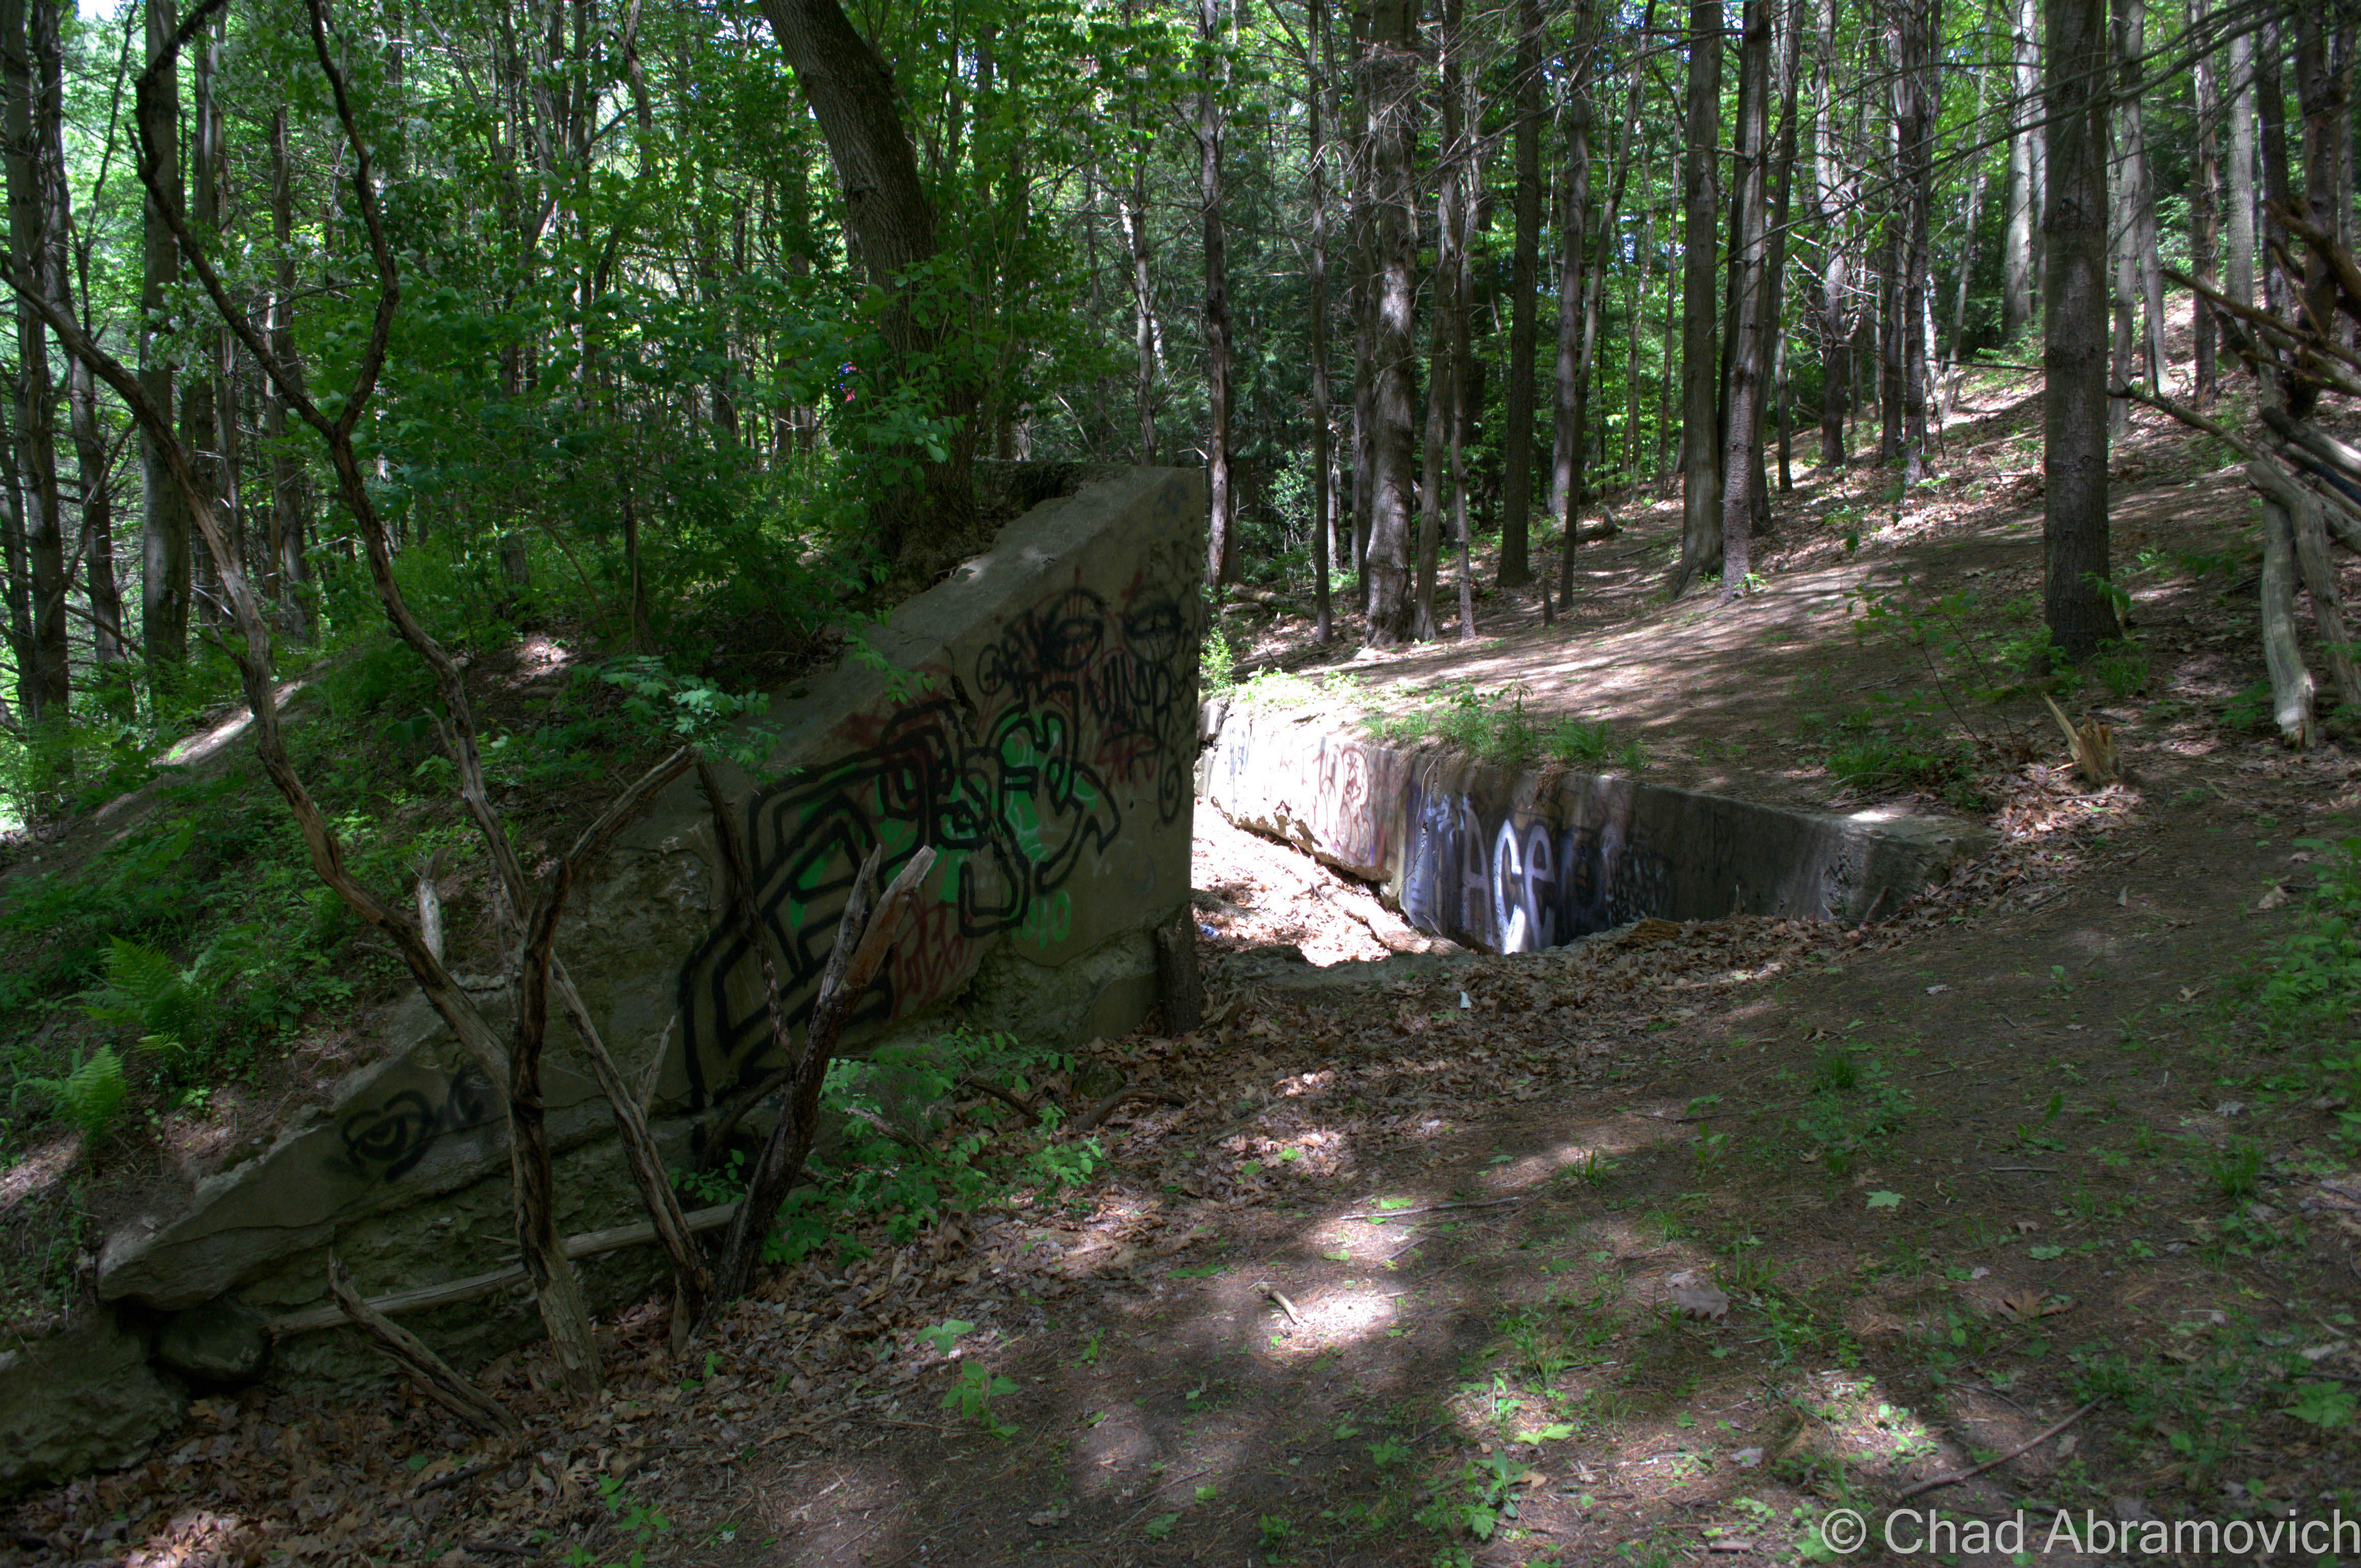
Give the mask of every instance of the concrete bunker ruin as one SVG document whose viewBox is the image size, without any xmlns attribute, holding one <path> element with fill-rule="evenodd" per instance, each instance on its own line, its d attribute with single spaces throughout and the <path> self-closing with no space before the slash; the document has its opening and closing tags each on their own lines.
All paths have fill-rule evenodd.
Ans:
<svg viewBox="0 0 2361 1568">
<path fill-rule="evenodd" d="M 873 844 L 885 845 L 887 874 L 923 844 L 939 852 L 918 916 L 865 1002 L 850 1042 L 928 1037 L 970 1021 L 1050 1046 L 1128 1032 L 1158 1002 L 1153 929 L 1180 919 L 1189 897 L 1205 505 L 1202 474 L 1166 468 L 1070 468 L 1068 485 L 1005 527 L 990 550 L 895 609 L 859 657 L 775 696 L 768 719 L 778 739 L 756 773 L 723 767 L 759 882 L 757 902 L 790 966 L 778 979 L 793 1022 L 807 1016 L 855 869 Z M 134 1221 L 107 1237 L 98 1266 L 99 1320 L 0 1359 L 0 1493 L 136 1458 L 178 1419 L 192 1384 L 347 1387 L 383 1381 L 385 1366 L 324 1304 L 331 1249 L 368 1297 L 432 1290 L 504 1268 L 514 1255 L 505 1116 L 439 1019 L 415 992 L 379 1021 L 385 1049 L 250 1160 L 204 1179 L 182 1212 Z M 558 945 L 628 1075 L 662 1055 L 652 1123 L 670 1165 L 687 1166 L 700 1127 L 776 1066 L 756 962 L 730 918 L 707 805 L 693 777 L 679 781 L 629 834 L 560 928 Z M 545 1089 L 564 1234 L 606 1237 L 642 1218 L 603 1096 L 575 1058 L 572 1030 L 553 1019 Z M 520 1289 L 414 1311 L 405 1322 L 461 1366 L 538 1336 L 538 1319 Z M 582 1273 L 596 1308 L 631 1299 L 661 1271 L 654 1249 L 620 1246 L 587 1258 Z M 480 996 L 498 1012 L 500 985 L 486 976 Z"/>
</svg>

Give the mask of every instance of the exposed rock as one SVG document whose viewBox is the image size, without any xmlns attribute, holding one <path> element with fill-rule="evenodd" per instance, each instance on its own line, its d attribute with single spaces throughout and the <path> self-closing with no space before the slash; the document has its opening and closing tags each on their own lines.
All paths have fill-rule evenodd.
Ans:
<svg viewBox="0 0 2361 1568">
<path fill-rule="evenodd" d="M 168 1370 L 205 1384 L 241 1385 L 258 1379 L 269 1354 L 269 1342 L 261 1315 L 234 1301 L 222 1299 L 171 1316 L 159 1330 L 153 1356 L 157 1364 Z"/>
<path fill-rule="evenodd" d="M 186 1397 L 151 1370 L 142 1338 L 121 1326 L 114 1310 L 105 1310 L 57 1336 L 0 1356 L 0 1496 L 6 1496 L 97 1469 L 120 1468 L 139 1462 L 159 1436 L 178 1424 L 186 1410 Z"/>
</svg>

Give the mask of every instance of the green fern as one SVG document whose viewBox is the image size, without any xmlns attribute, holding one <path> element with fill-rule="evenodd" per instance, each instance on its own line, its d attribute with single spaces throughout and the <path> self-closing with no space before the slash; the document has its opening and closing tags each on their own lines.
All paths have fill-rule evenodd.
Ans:
<svg viewBox="0 0 2361 1568">
<path fill-rule="evenodd" d="M 137 1026 L 141 1047 L 176 1057 L 203 1047 L 212 996 L 201 974 L 202 963 L 183 970 L 165 953 L 143 943 L 116 937 L 105 958 L 105 983 L 83 995 L 85 1014 L 96 1022 Z"/>
<path fill-rule="evenodd" d="M 86 1145 L 94 1146 L 105 1135 L 129 1091 L 121 1062 L 112 1047 L 103 1047 L 79 1060 L 70 1073 L 62 1079 L 27 1078 L 27 1085 L 49 1094 L 56 1103 L 58 1116 L 82 1133 Z"/>
</svg>

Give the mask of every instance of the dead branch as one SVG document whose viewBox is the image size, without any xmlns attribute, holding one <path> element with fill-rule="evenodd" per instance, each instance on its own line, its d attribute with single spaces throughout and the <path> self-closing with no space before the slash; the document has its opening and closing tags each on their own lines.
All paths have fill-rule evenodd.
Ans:
<svg viewBox="0 0 2361 1568">
<path fill-rule="evenodd" d="M 367 1333 L 377 1350 L 398 1365 L 431 1398 L 470 1425 L 497 1438 L 521 1434 L 522 1425 L 511 1411 L 467 1380 L 414 1334 L 394 1323 L 361 1298 L 340 1260 L 332 1252 L 329 1264 L 329 1286 L 346 1319 Z"/>
<path fill-rule="evenodd" d="M 932 868 L 937 854 L 930 846 L 918 847 L 881 898 L 874 892 L 885 849 L 882 843 L 872 850 L 857 872 L 815 1000 L 787 1102 L 774 1124 L 750 1179 L 747 1193 L 731 1223 L 716 1275 L 716 1303 L 727 1303 L 743 1294 L 782 1202 L 807 1158 L 817 1127 L 819 1094 L 840 1036 L 899 936 L 921 881 Z"/>
<path fill-rule="evenodd" d="M 367 1305 L 388 1317 L 404 1315 L 494 1294 L 524 1284 L 528 1278 L 521 1264 L 371 1299 Z M 647 1245 L 658 1239 L 652 1223 L 640 1223 L 568 1236 L 563 1244 L 568 1259 L 575 1261 Z M 332 1304 L 282 1314 L 268 1320 L 263 1328 L 274 1340 L 336 1327 L 350 1321 L 339 1305 Z M 691 1234 L 702 1234 L 726 1226 L 735 1207 L 734 1201 L 692 1212 L 684 1218 Z"/>
<path fill-rule="evenodd" d="M 1108 1093 L 1067 1126 L 1066 1131 L 1074 1135 L 1088 1133 L 1102 1124 L 1122 1104 L 1131 1100 L 1145 1100 L 1170 1105 L 1183 1105 L 1190 1103 L 1184 1096 L 1170 1091 L 1127 1084 Z"/>
<path fill-rule="evenodd" d="M 2356 677 L 2336 574 L 2329 554 L 2324 510 L 2313 491 L 2290 482 L 2275 497 L 2291 521 L 2300 576 L 2311 598 L 2314 619 L 2340 702 L 2353 711 L 2361 712 L 2361 675 Z M 2249 478 L 2263 471 L 2250 465 Z"/>
<path fill-rule="evenodd" d="M 2065 738 L 2078 772 L 2092 786 L 2103 785 L 2120 776 L 2115 740 L 2109 726 L 2089 715 L 2080 728 L 2072 724 L 2054 699 L 2044 694 L 2044 700 Z"/>
</svg>

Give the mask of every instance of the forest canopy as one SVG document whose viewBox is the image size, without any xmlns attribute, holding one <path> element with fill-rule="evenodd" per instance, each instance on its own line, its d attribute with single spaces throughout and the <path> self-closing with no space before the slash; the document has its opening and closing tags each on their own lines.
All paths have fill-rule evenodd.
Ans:
<svg viewBox="0 0 2361 1568">
<path fill-rule="evenodd" d="M 1744 590 L 1750 545 L 1796 463 L 1882 462 L 1923 483 L 1959 367 L 2078 354 L 2081 380 L 2051 378 L 2052 461 L 2098 459 L 2097 494 L 2051 487 L 2051 631 L 2074 658 L 2108 637 L 2103 430 L 2135 385 L 2206 404 L 2223 386 L 2213 313 L 2197 312 L 2194 361 L 2168 366 L 2161 348 L 2168 271 L 2295 321 L 2305 284 L 2273 211 L 2288 202 L 2350 240 L 2352 8 L 2002 0 L 1939 7 L 1865 0 L 1516 4 L 906 4 L 218 0 L 191 11 L 0 3 L 11 320 L 0 458 L 7 628 L 0 747 L 12 816 L 50 813 L 126 784 L 231 685 L 223 568 L 107 356 L 166 418 L 261 606 L 280 670 L 384 634 L 355 500 L 381 517 L 392 569 L 436 637 L 467 646 L 551 623 L 687 670 L 750 670 L 928 579 L 982 538 L 969 477 L 974 458 L 1084 458 L 1205 466 L 1213 504 L 1208 582 L 1312 581 L 1319 631 L 1385 643 L 1471 629 L 1477 544 L 1496 586 L 1563 606 L 1574 585 L 1568 523 L 1599 499 L 1679 485 L 1686 521 L 1668 587 Z M 351 446 L 348 494 L 329 428 Z"/>
</svg>

